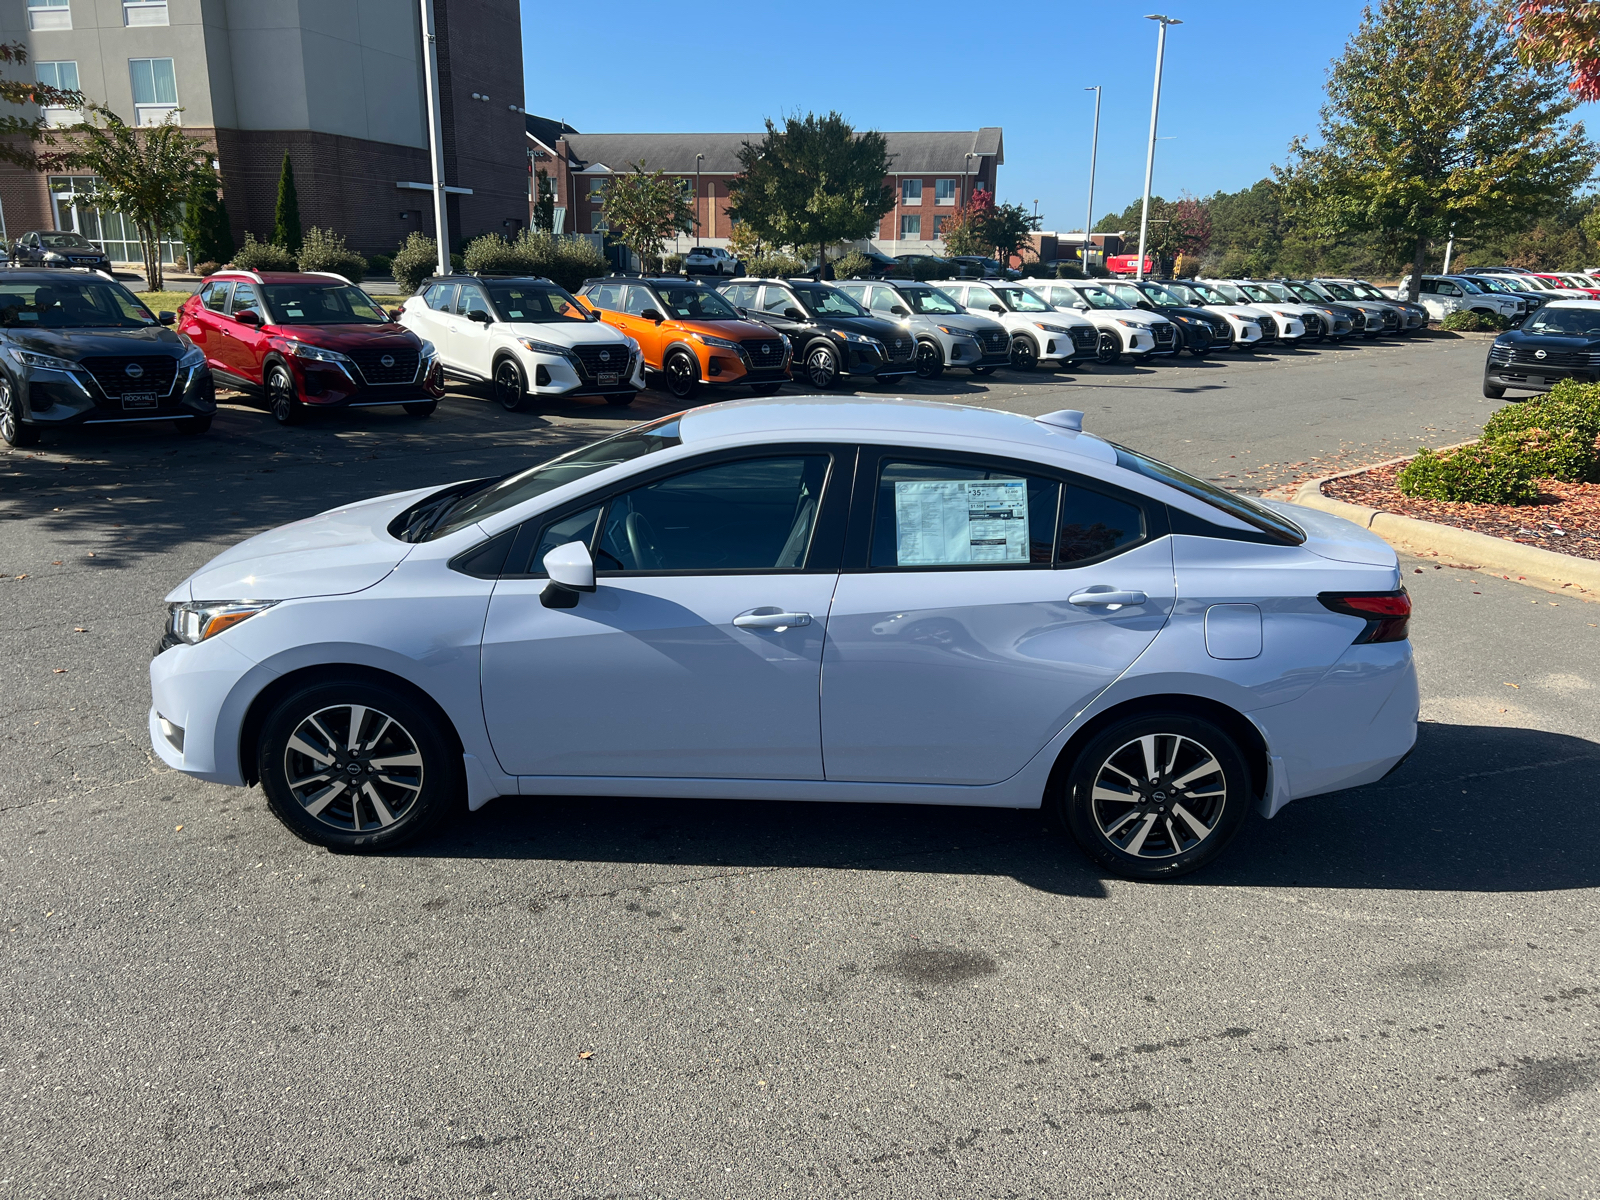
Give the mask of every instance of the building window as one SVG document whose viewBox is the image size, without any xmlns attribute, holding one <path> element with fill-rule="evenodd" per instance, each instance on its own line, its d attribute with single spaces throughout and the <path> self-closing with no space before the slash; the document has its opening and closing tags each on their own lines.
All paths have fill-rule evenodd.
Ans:
<svg viewBox="0 0 1600 1200">
<path fill-rule="evenodd" d="M 899 239 L 904 240 L 921 240 L 921 215 L 902 215 L 900 219 L 900 226 Z"/>
<path fill-rule="evenodd" d="M 935 216 L 933 220 L 933 238 L 938 239 L 942 238 L 942 229 L 948 217 L 942 216 Z"/>
<path fill-rule="evenodd" d="M 124 21 L 126 26 L 164 26 L 169 25 L 167 0 L 123 0 Z"/>
<path fill-rule="evenodd" d="M 923 184 L 922 179 L 902 179 L 901 184 L 901 203 L 905 205 L 918 205 L 922 204 Z"/>
<path fill-rule="evenodd" d="M 35 31 L 48 30 L 72 30 L 70 4 L 69 0 L 29 0 L 28 8 L 30 29 Z"/>
<path fill-rule="evenodd" d="M 956 190 L 957 180 L 949 178 L 945 179 L 937 179 L 935 186 L 935 199 L 936 205 L 947 206 L 954 206 L 956 199 Z"/>
<path fill-rule="evenodd" d="M 63 91 L 79 91 L 78 67 L 75 61 L 36 62 L 36 78 L 40 84 Z M 60 126 L 76 123 L 78 110 L 56 106 L 44 106 L 43 117 L 47 126 Z"/>
<path fill-rule="evenodd" d="M 174 63 L 172 58 L 129 59 L 130 73 L 135 112 L 135 125 L 159 125 L 176 109 L 178 103 L 175 82 Z"/>
<path fill-rule="evenodd" d="M 114 262 L 137 263 L 142 261 L 142 252 L 135 224 L 118 212 L 103 210 L 93 205 L 92 198 L 95 177 L 50 176 L 48 182 L 56 229 L 79 233 L 99 245 Z M 164 239 L 161 244 L 162 261 L 168 264 L 185 261 L 186 247 L 180 239 Z"/>
<path fill-rule="evenodd" d="M 593 177 L 588 180 L 588 188 L 590 201 L 595 204 L 600 204 L 604 202 L 607 179 L 603 177 Z"/>
</svg>

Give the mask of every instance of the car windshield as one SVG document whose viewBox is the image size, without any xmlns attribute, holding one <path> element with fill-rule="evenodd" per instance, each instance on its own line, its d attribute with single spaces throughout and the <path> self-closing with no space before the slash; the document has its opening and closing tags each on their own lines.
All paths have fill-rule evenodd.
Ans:
<svg viewBox="0 0 1600 1200">
<path fill-rule="evenodd" d="M 1284 286 L 1285 290 L 1298 300 L 1315 303 L 1324 300 L 1310 285 L 1302 283 L 1291 283 Z"/>
<path fill-rule="evenodd" d="M 47 247 L 54 248 L 69 248 L 98 250 L 97 246 L 82 235 L 74 232 L 51 232 L 38 234 L 42 244 Z"/>
<path fill-rule="evenodd" d="M 1260 285 L 1254 284 L 1240 284 L 1235 290 L 1241 293 L 1251 301 L 1262 302 L 1271 302 L 1276 299 L 1267 289 Z"/>
<path fill-rule="evenodd" d="M 151 312 L 122 285 L 109 282 L 70 281 L 35 283 L 0 281 L 0 326 L 8 328 L 101 328 L 124 329 L 141 328 L 159 324 Z"/>
<path fill-rule="evenodd" d="M 1112 442 L 1119 466 L 1169 486 L 1220 509 L 1224 512 L 1287 544 L 1303 544 L 1306 535 L 1299 527 L 1275 511 L 1246 497 L 1229 491 L 1169 465 Z"/>
<path fill-rule="evenodd" d="M 1120 309 L 1127 307 L 1122 300 L 1108 291 L 1098 287 L 1070 288 L 1071 292 L 1084 299 L 1091 308 L 1098 309 Z"/>
<path fill-rule="evenodd" d="M 1202 304 L 1215 304 L 1228 305 L 1237 303 L 1215 285 L 1196 282 L 1190 285 L 1190 289 L 1200 296 Z"/>
<path fill-rule="evenodd" d="M 282 284 L 262 284 L 261 288 L 274 324 L 287 325 L 386 324 L 391 320 L 362 289 L 349 285 Z"/>
<path fill-rule="evenodd" d="M 907 304 L 913 313 L 925 315 L 957 315 L 963 311 L 953 298 L 939 290 L 930 288 L 900 288 L 899 294 Z"/>
<path fill-rule="evenodd" d="M 790 284 L 791 289 L 810 313 L 815 316 L 868 316 L 868 312 L 841 290 L 825 284 Z"/>
<path fill-rule="evenodd" d="M 429 540 L 446 535 L 598 471 L 680 444 L 677 413 L 651 423 L 634 427 L 526 470 L 506 477 L 443 508 L 417 540 Z"/>
<path fill-rule="evenodd" d="M 1600 287 L 1592 277 L 1575 274 L 1569 277 L 1575 285 L 1584 288 L 1589 288 Z"/>
<path fill-rule="evenodd" d="M 1524 329 L 1531 333 L 1567 336 L 1600 337 L 1600 308 L 1576 307 L 1562 307 L 1551 305 L 1538 310 Z"/>
<path fill-rule="evenodd" d="M 1051 307 L 1040 297 L 1026 288 L 1018 287 L 1004 287 L 995 289 L 1009 308 L 1018 312 L 1049 312 Z"/>
<path fill-rule="evenodd" d="M 1487 291 L 1500 294 L 1511 294 L 1513 290 L 1505 285 L 1502 281 L 1486 276 L 1472 276 L 1474 282 Z"/>
<path fill-rule="evenodd" d="M 656 285 L 656 292 L 667 308 L 667 316 L 680 320 L 743 320 L 741 316 L 726 299 L 717 292 L 709 288 L 690 285 L 665 285 Z"/>
<path fill-rule="evenodd" d="M 1205 296 L 1196 288 L 1187 284 L 1175 283 L 1166 283 L 1159 286 L 1166 292 L 1175 298 L 1176 302 L 1183 306 L 1198 306 L 1202 307 L 1209 303 Z M 1146 287 L 1158 286 L 1147 284 Z"/>
<path fill-rule="evenodd" d="M 1350 289 L 1335 283 L 1324 283 L 1320 286 L 1338 300 L 1354 300 L 1359 298 Z"/>
<path fill-rule="evenodd" d="M 488 289 L 492 302 L 501 319 L 510 322 L 547 323 L 576 319 L 586 319 L 585 311 L 569 293 L 557 286 L 545 284 L 489 283 Z"/>
<path fill-rule="evenodd" d="M 1364 281 L 1356 280 L 1346 285 L 1356 298 L 1376 300 L 1387 300 L 1390 299 L 1375 287 Z"/>
</svg>

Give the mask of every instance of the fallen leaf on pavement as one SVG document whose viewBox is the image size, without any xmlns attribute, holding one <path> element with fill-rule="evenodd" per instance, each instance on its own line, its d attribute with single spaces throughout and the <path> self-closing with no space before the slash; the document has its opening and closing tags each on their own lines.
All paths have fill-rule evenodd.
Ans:
<svg viewBox="0 0 1600 1200">
<path fill-rule="evenodd" d="M 62 560 L 55 560 L 49 565 L 63 565 Z"/>
<path fill-rule="evenodd" d="M 181 831 L 185 827 L 181 824 L 175 827 L 175 831 Z"/>
<path fill-rule="evenodd" d="M 81 633 L 88 632 L 87 627 L 74 627 L 74 633 Z"/>
<path fill-rule="evenodd" d="M 66 673 L 66 668 L 54 668 L 51 673 Z"/>
<path fill-rule="evenodd" d="M 1504 685 L 1520 690 L 1520 685 L 1513 683 L 1508 682 Z"/>
<path fill-rule="evenodd" d="M 578 1053 L 578 1057 L 583 1060 L 586 1060 L 592 1058 L 594 1053 L 593 1051 L 583 1051 Z"/>
</svg>

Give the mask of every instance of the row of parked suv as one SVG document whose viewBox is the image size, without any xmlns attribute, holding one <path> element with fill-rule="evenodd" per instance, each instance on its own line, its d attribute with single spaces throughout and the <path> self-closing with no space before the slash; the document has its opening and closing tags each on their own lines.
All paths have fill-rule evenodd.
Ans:
<svg viewBox="0 0 1600 1200">
<path fill-rule="evenodd" d="M 653 375 L 680 401 L 731 384 L 768 395 L 793 378 L 822 391 L 846 378 L 935 378 L 950 368 L 975 372 L 1171 356 L 1407 332 L 1426 325 L 1428 310 L 1396 301 L 1357 280 L 1013 281 L 959 277 L 931 283 L 900 279 L 853 280 L 832 284 L 808 278 L 734 278 L 716 285 L 686 277 L 610 276 L 588 280 L 575 297 L 547 279 L 453 275 L 430 278 L 393 313 L 340 275 L 229 270 L 213 274 L 177 314 L 153 315 L 121 285 L 87 269 L 7 272 L 0 279 L 0 338 L 9 343 L 9 361 L 0 360 L 0 439 L 29 445 L 46 426 L 172 420 L 189 433 L 209 428 L 217 382 L 244 393 L 288 425 L 317 409 L 395 404 L 418 418 L 432 414 L 449 377 L 486 387 L 505 409 L 517 410 L 535 396 L 593 397 L 627 405 Z"/>
</svg>

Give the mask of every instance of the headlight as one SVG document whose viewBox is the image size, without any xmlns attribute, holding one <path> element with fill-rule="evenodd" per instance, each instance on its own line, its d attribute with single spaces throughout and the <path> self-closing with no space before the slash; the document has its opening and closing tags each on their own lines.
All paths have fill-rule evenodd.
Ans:
<svg viewBox="0 0 1600 1200">
<path fill-rule="evenodd" d="M 348 364 L 351 360 L 345 355 L 336 351 L 313 346 L 290 339 L 281 343 L 282 350 L 296 357 L 312 361 L 341 364 Z"/>
<path fill-rule="evenodd" d="M 565 358 L 570 357 L 571 352 L 568 348 L 520 336 L 517 340 L 520 345 L 531 352 Z"/>
<path fill-rule="evenodd" d="M 1142 322 L 1120 318 L 1116 318 L 1117 323 L 1123 326 L 1137 330 L 1146 330 L 1150 327 Z"/>
<path fill-rule="evenodd" d="M 1043 331 L 1055 334 L 1070 336 L 1071 332 L 1070 328 L 1039 322 L 1034 322 L 1035 326 L 1039 329 Z"/>
<path fill-rule="evenodd" d="M 975 338 L 975 334 L 967 330 L 941 324 L 936 327 L 942 332 L 951 336 L 958 337 Z"/>
<path fill-rule="evenodd" d="M 419 353 L 421 358 L 425 360 L 436 357 L 437 353 L 436 347 L 431 341 L 424 339 L 420 339 Z"/>
<path fill-rule="evenodd" d="M 869 336 L 857 333 L 834 330 L 831 334 L 839 340 L 877 347 L 882 350 L 882 345 L 879 340 Z"/>
<path fill-rule="evenodd" d="M 78 369 L 79 364 L 65 359 L 16 348 L 9 348 L 8 352 L 19 364 L 36 369 L 45 369 L 67 371 Z"/>
<path fill-rule="evenodd" d="M 178 364 L 179 370 L 194 370 L 204 365 L 206 360 L 203 350 L 199 347 L 191 344 L 180 358 Z"/>
<path fill-rule="evenodd" d="M 47 251 L 44 256 L 45 261 L 66 261 L 66 256 L 54 251 Z"/>
<path fill-rule="evenodd" d="M 741 348 L 737 341 L 693 331 L 690 335 L 696 340 L 707 346 L 732 350 L 736 352 Z"/>
<path fill-rule="evenodd" d="M 1181 314 L 1173 314 L 1171 320 L 1177 322 L 1186 324 L 1191 323 L 1193 319 Z"/>
<path fill-rule="evenodd" d="M 625 335 L 624 339 L 632 354 L 637 355 L 641 353 L 641 347 L 637 340 L 630 336 Z"/>
<path fill-rule="evenodd" d="M 169 606 L 168 631 L 179 640 L 190 645 L 197 644 L 275 605 L 277 601 L 242 601 L 238 602 L 192 602 L 174 603 Z"/>
</svg>

